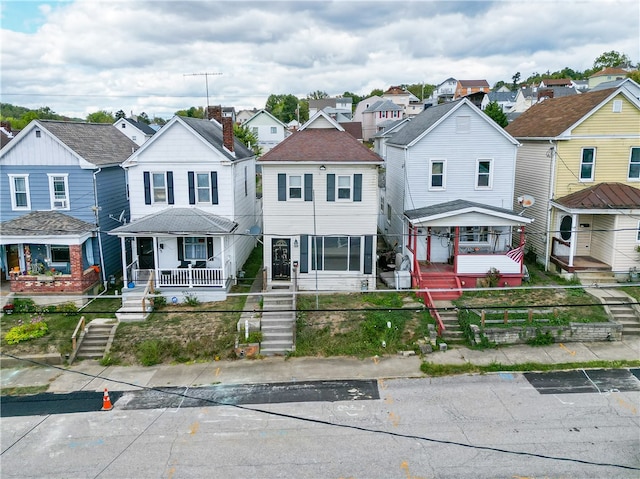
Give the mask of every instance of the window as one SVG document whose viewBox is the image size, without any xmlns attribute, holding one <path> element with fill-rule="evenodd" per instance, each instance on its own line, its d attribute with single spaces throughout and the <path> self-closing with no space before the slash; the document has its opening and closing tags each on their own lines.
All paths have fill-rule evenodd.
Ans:
<svg viewBox="0 0 640 479">
<path fill-rule="evenodd" d="M 381 196 L 380 199 L 380 210 L 384 215 L 384 207 L 385 201 L 383 196 Z"/>
<path fill-rule="evenodd" d="M 132 135 L 132 139 L 131 137 L 132 141 L 134 141 L 135 142 L 137 138 L 135 135 Z"/>
<path fill-rule="evenodd" d="M 51 261 L 55 263 L 56 262 L 70 262 L 70 257 L 69 246 L 63 245 L 51 245 Z"/>
<path fill-rule="evenodd" d="M 244 191 L 246 197 L 248 194 L 248 167 L 245 166 L 244 169 Z"/>
<path fill-rule="evenodd" d="M 277 127 L 272 126 L 271 128 L 270 126 L 270 133 L 272 134 L 276 134 L 277 132 Z"/>
<path fill-rule="evenodd" d="M 257 138 L 258 138 L 258 127 L 252 127 L 251 129 L 251 133 Z"/>
<path fill-rule="evenodd" d="M 52 210 L 60 209 L 69 210 L 68 184 L 68 175 L 66 174 L 61 175 L 49 174 L 48 173 L 51 205 Z"/>
<path fill-rule="evenodd" d="M 640 180 L 640 147 L 631 147 L 630 160 L 628 178 L 630 180 Z"/>
<path fill-rule="evenodd" d="M 203 237 L 186 237 L 183 244 L 184 246 L 184 260 L 207 260 L 207 248 L 206 239 Z"/>
<path fill-rule="evenodd" d="M 156 203 L 164 203 L 167 201 L 167 197 L 165 177 L 165 173 L 153 173 L 152 176 L 153 202 Z"/>
<path fill-rule="evenodd" d="M 640 242 L 640 223 L 639 221 L 638 226 L 636 240 L 639 244 Z"/>
<path fill-rule="evenodd" d="M 487 189 L 492 187 L 492 175 L 491 166 L 492 160 L 486 159 L 478 159 L 477 162 L 477 170 L 476 189 Z"/>
<path fill-rule="evenodd" d="M 441 190 L 445 189 L 445 160 L 430 160 L 430 185 L 429 189 L 436 190 Z"/>
<path fill-rule="evenodd" d="M 125 129 L 126 127 L 126 123 L 122 123 L 121 126 L 122 129 Z"/>
<path fill-rule="evenodd" d="M 582 155 L 580 167 L 580 181 L 593 181 L 594 177 L 595 150 L 596 148 L 582 148 Z"/>
<path fill-rule="evenodd" d="M 361 237 L 354 237 L 343 236 L 339 237 L 311 237 L 312 265 L 312 270 L 337 271 L 360 271 L 361 241 Z"/>
<path fill-rule="evenodd" d="M 622 100 L 614 100 L 613 103 L 613 111 L 614 113 L 618 113 L 622 112 Z"/>
<path fill-rule="evenodd" d="M 351 176 L 338 176 L 338 199 L 344 199 L 349 200 L 351 197 Z"/>
<path fill-rule="evenodd" d="M 210 182 L 210 173 L 196 173 L 196 195 L 198 203 L 211 203 L 211 198 L 210 191 L 211 193 Z"/>
<path fill-rule="evenodd" d="M 467 227 L 460 227 L 460 242 L 467 243 L 488 243 L 488 227 L 484 226 L 469 226 Z"/>
<path fill-rule="evenodd" d="M 391 223 L 392 215 L 392 209 L 390 204 L 387 204 L 387 222 L 390 223 Z"/>
<path fill-rule="evenodd" d="M 30 210 L 29 180 L 28 175 L 9 175 L 11 193 L 12 209 L 15 210 Z"/>
<path fill-rule="evenodd" d="M 302 176 L 289 176 L 289 199 L 302 199 Z"/>
</svg>

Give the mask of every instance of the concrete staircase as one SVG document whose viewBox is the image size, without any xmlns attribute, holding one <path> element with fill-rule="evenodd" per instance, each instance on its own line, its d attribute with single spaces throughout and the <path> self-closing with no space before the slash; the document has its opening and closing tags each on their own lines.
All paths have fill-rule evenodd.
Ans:
<svg viewBox="0 0 640 479">
<path fill-rule="evenodd" d="M 575 272 L 575 275 L 582 285 L 586 286 L 590 286 L 596 284 L 600 284 L 598 285 L 617 283 L 616 278 L 613 272 L 609 271 L 601 270 L 594 270 L 592 271 L 579 271 Z"/>
<path fill-rule="evenodd" d="M 464 334 L 460 327 L 458 319 L 458 312 L 449 301 L 438 300 L 434 302 L 445 327 L 442 338 L 446 343 L 457 343 L 459 344 L 464 342 Z"/>
<path fill-rule="evenodd" d="M 116 317 L 119 321 L 126 322 L 144 321 L 148 317 L 152 310 L 152 305 L 149 299 L 144 297 L 145 288 L 137 285 L 135 288 L 123 290 L 122 293 L 122 305 L 116 313 Z"/>
<path fill-rule="evenodd" d="M 260 354 L 265 356 L 284 355 L 291 351 L 295 350 L 295 339 L 296 317 L 295 304 L 293 290 L 284 289 L 270 289 L 263 294 L 263 302 L 261 323 L 262 339 L 260 346 Z"/>
<path fill-rule="evenodd" d="M 632 298 L 625 296 L 607 296 L 602 298 L 603 304 L 615 321 L 623 326 L 622 332 L 623 336 L 640 336 L 640 315 L 631 303 L 632 303 Z"/>
<path fill-rule="evenodd" d="M 86 326 L 84 335 L 80 342 L 75 359 L 102 359 L 109 349 L 117 328 L 118 322 L 112 319 L 97 319 L 92 321 Z"/>
</svg>

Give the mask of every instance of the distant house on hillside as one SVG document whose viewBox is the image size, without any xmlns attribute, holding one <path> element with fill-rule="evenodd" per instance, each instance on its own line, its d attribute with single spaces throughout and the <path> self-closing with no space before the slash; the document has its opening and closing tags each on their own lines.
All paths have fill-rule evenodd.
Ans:
<svg viewBox="0 0 640 479">
<path fill-rule="evenodd" d="M 122 133 L 139 146 L 140 146 L 144 143 L 157 132 L 147 124 L 132 118 L 119 118 L 113 125 Z"/>
<path fill-rule="evenodd" d="M 486 80 L 458 80 L 456 86 L 455 92 L 453 98 L 455 100 L 465 97 L 471 94 L 479 92 L 488 93 L 490 90 L 490 86 Z"/>
<path fill-rule="evenodd" d="M 588 80 L 588 84 L 590 89 L 591 89 L 604 82 L 619 80 L 625 79 L 629 71 L 619 68 L 607 67 L 591 75 Z"/>
</svg>

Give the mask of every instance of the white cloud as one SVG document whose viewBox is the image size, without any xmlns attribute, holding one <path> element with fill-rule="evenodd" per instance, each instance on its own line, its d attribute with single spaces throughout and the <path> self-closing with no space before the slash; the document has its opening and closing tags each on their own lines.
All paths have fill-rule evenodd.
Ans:
<svg viewBox="0 0 640 479">
<path fill-rule="evenodd" d="M 168 117 L 176 110 L 205 103 L 205 77 L 184 75 L 190 73 L 223 72 L 208 78 L 210 102 L 239 107 L 262 107 L 270 93 L 289 93 L 300 96 L 319 89 L 334 95 L 349 91 L 360 94 L 399 83 L 438 83 L 449 77 L 509 82 L 517 70 L 525 78 L 533 72 L 555 71 L 567 66 L 579 71 L 590 67 L 600 53 L 614 49 L 629 55 L 635 62 L 639 61 L 639 7 L 637 1 L 546 1 L 449 2 L 445 1 L 371 2 L 350 0 L 329 2 L 295 1 L 271 2 L 144 1 L 128 0 L 104 2 L 89 0 L 43 5 L 38 9 L 45 22 L 34 32 L 2 29 L 0 58 L 3 101 L 33 107 L 47 105 L 58 113 L 81 117 L 97 109 L 133 111 Z"/>
</svg>

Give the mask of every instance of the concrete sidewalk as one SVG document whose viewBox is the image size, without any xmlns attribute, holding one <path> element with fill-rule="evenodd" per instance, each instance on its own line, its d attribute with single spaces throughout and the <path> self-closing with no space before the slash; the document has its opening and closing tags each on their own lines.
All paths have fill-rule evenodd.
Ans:
<svg viewBox="0 0 640 479">
<path fill-rule="evenodd" d="M 370 379 L 409 378 L 424 377 L 419 368 L 422 361 L 446 365 L 461 365 L 467 363 L 482 365 L 497 363 L 508 365 L 528 363 L 555 364 L 568 363 L 586 363 L 599 360 L 640 360 L 640 337 L 616 342 L 579 343 L 556 344 L 540 347 L 518 345 L 486 350 L 473 350 L 463 347 L 455 347 L 446 351 L 437 351 L 424 357 L 395 355 L 362 359 L 347 357 L 315 358 L 293 358 L 273 357 L 252 360 L 218 361 L 204 363 L 148 366 L 102 366 L 96 361 L 84 361 L 69 367 L 52 367 L 50 366 L 0 369 L 0 387 L 5 388 L 48 385 L 48 392 L 56 392 L 117 390 L 130 390 L 146 387 L 165 387 L 174 386 L 195 387 L 220 383 L 225 384 L 240 384 L 286 382 L 313 380 Z"/>
</svg>

